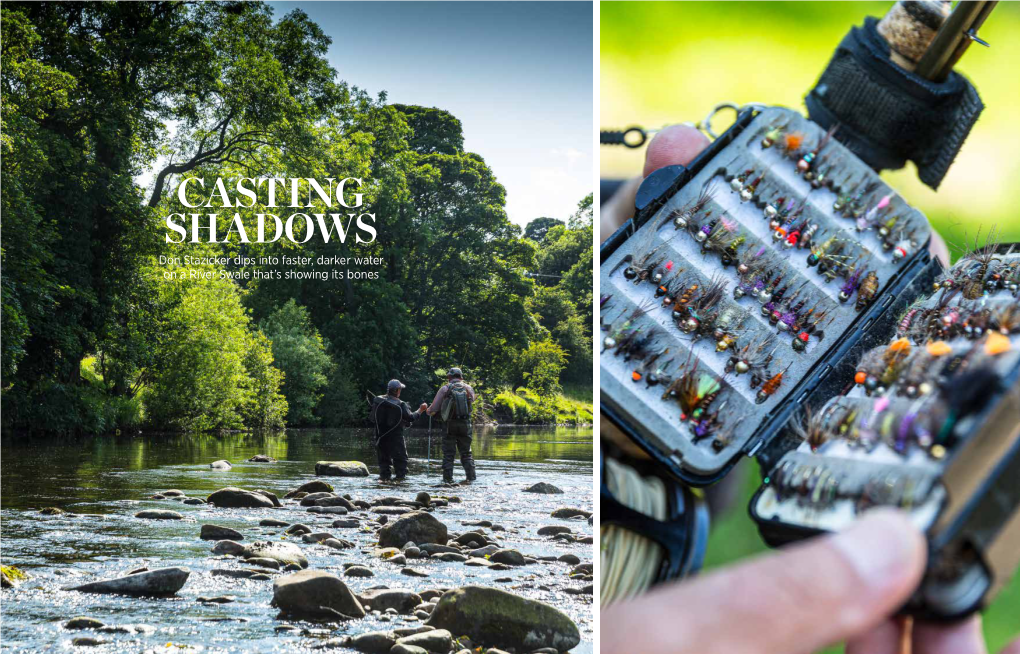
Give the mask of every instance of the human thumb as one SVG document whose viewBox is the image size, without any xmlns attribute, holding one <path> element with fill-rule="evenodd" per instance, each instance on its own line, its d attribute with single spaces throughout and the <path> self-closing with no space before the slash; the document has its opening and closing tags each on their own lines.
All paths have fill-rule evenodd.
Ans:
<svg viewBox="0 0 1020 654">
<path fill-rule="evenodd" d="M 607 608 L 601 614 L 601 651 L 607 654 L 653 650 L 659 654 L 704 654 L 740 652 L 744 654 L 782 654 L 811 651 L 866 631 L 897 610 L 919 583 L 925 566 L 926 546 L 922 535 L 903 513 L 885 509 L 871 511 L 843 533 L 821 537 L 691 581 L 665 586 L 636 599 Z"/>
</svg>

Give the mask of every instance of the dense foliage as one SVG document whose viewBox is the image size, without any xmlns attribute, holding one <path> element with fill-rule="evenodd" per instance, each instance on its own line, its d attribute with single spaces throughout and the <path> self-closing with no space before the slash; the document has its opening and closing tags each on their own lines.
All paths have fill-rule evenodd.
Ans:
<svg viewBox="0 0 1020 654">
<path fill-rule="evenodd" d="M 568 224 L 546 218 L 535 220 L 524 235 L 506 216 L 504 190 L 480 155 L 464 151 L 462 125 L 441 109 L 389 104 L 341 81 L 324 56 L 331 40 L 298 9 L 277 20 L 263 3 L 4 3 L 2 21 L 2 170 L 3 178 L 2 385 L 4 426 L 32 430 L 98 432 L 129 426 L 185 430 L 252 429 L 294 425 L 350 425 L 363 418 L 364 391 L 379 392 L 392 376 L 404 380 L 413 401 L 429 399 L 438 384 L 435 371 L 459 364 L 482 392 L 518 394 L 549 403 L 562 387 L 590 387 L 592 326 L 592 205 L 588 195 Z M 368 246 L 319 240 L 241 243 L 166 244 L 163 217 L 181 210 L 175 190 L 183 175 L 213 181 L 216 177 L 364 178 L 364 203 L 377 217 L 378 238 Z M 181 267 L 159 263 L 160 256 L 242 255 L 246 256 L 376 256 L 383 260 L 378 279 L 234 279 L 232 266 Z M 251 228 L 263 204 L 237 210 Z M 134 180 L 144 171 L 154 171 L 152 188 L 142 190 Z M 282 262 L 276 266 L 246 268 L 263 272 L 302 269 Z M 213 274 L 195 279 L 195 269 Z"/>
</svg>

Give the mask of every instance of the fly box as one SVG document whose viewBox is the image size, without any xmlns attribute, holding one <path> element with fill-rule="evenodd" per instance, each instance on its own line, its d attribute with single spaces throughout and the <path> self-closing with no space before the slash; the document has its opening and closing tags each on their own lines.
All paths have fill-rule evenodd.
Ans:
<svg viewBox="0 0 1020 654">
<path fill-rule="evenodd" d="M 932 617 L 955 617 L 976 609 L 1014 568 L 1020 547 L 1002 539 L 1020 530 L 1016 507 L 1020 501 L 1017 386 L 1020 313 L 1010 275 L 1020 272 L 1020 258 L 990 248 L 947 273 L 927 252 L 931 234 L 927 220 L 827 131 L 790 109 L 760 106 L 740 112 L 735 123 L 688 166 L 669 166 L 650 175 L 638 191 L 635 217 L 603 243 L 600 255 L 601 378 L 600 401 L 604 429 L 619 431 L 638 444 L 674 478 L 696 487 L 719 481 L 743 456 L 756 456 L 767 476 L 750 509 L 766 540 L 775 545 L 846 525 L 861 509 L 881 503 L 906 507 L 931 537 L 931 570 L 909 610 Z M 894 375 L 912 366 L 919 381 L 908 390 Z"/>
</svg>

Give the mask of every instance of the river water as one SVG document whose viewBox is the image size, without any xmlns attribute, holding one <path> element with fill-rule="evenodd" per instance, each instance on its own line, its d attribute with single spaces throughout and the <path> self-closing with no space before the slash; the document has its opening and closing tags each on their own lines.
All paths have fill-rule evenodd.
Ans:
<svg viewBox="0 0 1020 654">
<path fill-rule="evenodd" d="M 364 430 L 296 430 L 272 435 L 199 435 L 99 437 L 86 440 L 3 439 L 0 485 L 2 564 L 19 566 L 31 579 L 2 593 L 3 650 L 14 652 L 69 651 L 73 637 L 94 636 L 110 642 L 87 650 L 94 652 L 305 652 L 322 637 L 417 625 L 398 615 L 390 622 L 376 615 L 334 627 L 297 623 L 306 633 L 276 633 L 273 628 L 284 623 L 270 606 L 273 582 L 210 576 L 212 568 L 246 567 L 236 561 L 216 560 L 210 551 L 213 542 L 198 539 L 201 524 L 209 523 L 238 529 L 247 541 L 283 539 L 282 528 L 259 527 L 259 520 L 269 517 L 306 525 L 356 542 L 355 549 L 339 550 L 298 542 L 313 568 L 340 574 L 346 562 L 369 564 L 376 577 L 344 579 L 355 592 L 378 586 L 419 590 L 475 584 L 492 586 L 555 605 L 577 622 L 583 641 L 573 652 L 592 652 L 592 596 L 568 594 L 563 589 L 591 583 L 569 579 L 567 563 L 547 562 L 497 572 L 453 562 L 411 559 L 407 564 L 430 575 L 420 579 L 400 575 L 400 568 L 372 556 L 373 531 L 329 528 L 336 516 L 311 514 L 291 501 L 282 509 L 224 509 L 150 498 L 157 491 L 177 488 L 190 497 L 202 497 L 224 486 L 269 490 L 280 496 L 314 478 L 314 463 L 320 460 L 361 460 L 377 473 L 369 434 Z M 430 458 L 425 430 L 408 431 L 409 480 L 400 486 L 379 484 L 375 478 L 326 478 L 338 491 L 366 501 L 389 495 L 411 500 L 419 490 L 463 499 L 434 513 L 454 533 L 471 530 L 460 522 L 483 519 L 505 526 L 506 531 L 491 533 L 503 545 L 533 556 L 573 554 L 585 562 L 593 562 L 593 545 L 554 541 L 535 533 L 542 525 L 567 525 L 579 536 L 594 535 L 586 520 L 555 520 L 549 514 L 562 505 L 593 511 L 593 432 L 591 428 L 476 429 L 474 447 L 479 481 L 469 486 L 440 487 L 438 432 L 433 432 Z M 175 599 L 142 599 L 64 591 L 63 587 L 114 577 L 140 567 L 184 566 L 192 573 Z M 110 624 L 145 624 L 156 628 L 153 634 L 97 634 L 62 629 L 64 620 L 83 614 Z M 133 516 L 142 509 L 169 509 L 184 514 L 184 521 L 143 520 Z M 541 480 L 563 489 L 562 495 L 524 494 L 521 490 Z M 200 604 L 197 596 L 233 596 L 233 604 Z M 279 460 L 275 463 L 249 463 L 244 460 L 262 452 Z M 223 458 L 235 465 L 228 471 L 211 470 L 208 464 Z M 69 515 L 43 516 L 38 509 L 54 506 L 69 511 Z M 358 516 L 364 524 L 377 517 L 367 512 Z M 456 478 L 464 478 L 458 462 Z"/>
</svg>

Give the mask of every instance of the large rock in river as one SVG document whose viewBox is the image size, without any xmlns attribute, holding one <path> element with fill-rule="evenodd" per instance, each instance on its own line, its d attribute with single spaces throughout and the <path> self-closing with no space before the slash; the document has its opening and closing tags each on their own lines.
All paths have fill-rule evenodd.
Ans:
<svg viewBox="0 0 1020 654">
<path fill-rule="evenodd" d="M 563 494 L 563 491 L 554 485 L 543 482 L 539 482 L 524 490 L 524 492 L 543 494 Z"/>
<path fill-rule="evenodd" d="M 234 487 L 229 487 L 218 490 L 207 497 L 207 502 L 221 508 L 271 508 L 275 505 L 272 500 L 264 494 L 257 492 L 246 491 L 242 489 Z"/>
<path fill-rule="evenodd" d="M 315 467 L 315 474 L 319 476 L 363 477 L 369 476 L 369 472 L 367 466 L 363 462 L 357 461 L 318 461 Z"/>
<path fill-rule="evenodd" d="M 225 460 L 218 460 L 210 464 L 210 468 L 214 469 L 223 470 L 228 470 L 232 468 L 232 466 L 229 461 Z"/>
<path fill-rule="evenodd" d="M 448 540 L 448 532 L 447 527 L 430 513 L 423 511 L 415 511 L 403 515 L 389 524 L 380 529 L 378 533 L 380 547 L 401 547 L 408 542 L 412 542 L 419 546 L 426 543 L 445 544 Z"/>
<path fill-rule="evenodd" d="M 446 629 L 455 634 L 468 636 L 473 642 L 508 648 L 512 647 L 519 651 L 532 651 L 543 648 L 553 648 L 561 652 L 568 651 L 580 643 L 579 629 L 568 616 L 548 604 L 518 596 L 498 589 L 478 586 L 465 586 L 445 593 L 441 598 L 425 624 L 438 628 Z"/>
<path fill-rule="evenodd" d="M 360 602 L 343 581 L 334 575 L 319 570 L 304 570 L 280 578 L 274 581 L 274 594 L 272 605 L 278 608 L 287 615 L 297 617 L 337 617 L 334 612 L 354 618 L 363 618 L 366 613 Z"/>
<path fill-rule="evenodd" d="M 263 541 L 257 541 L 249 545 L 243 545 L 230 540 L 220 540 L 212 548 L 212 553 L 233 555 L 246 559 L 269 559 L 277 561 L 283 566 L 294 564 L 304 568 L 308 568 L 308 561 L 299 547 L 290 543 Z"/>
<path fill-rule="evenodd" d="M 384 612 L 388 609 L 393 609 L 402 614 L 411 614 L 417 605 L 421 604 L 423 600 L 420 595 L 412 591 L 400 589 L 383 589 L 366 590 L 358 597 L 362 604 L 371 606 L 372 610 Z"/>
<path fill-rule="evenodd" d="M 64 589 L 83 592 L 127 595 L 136 596 L 171 596 L 183 587 L 191 572 L 186 568 L 178 567 L 172 567 L 132 574 L 113 579 L 93 582 Z"/>
</svg>

